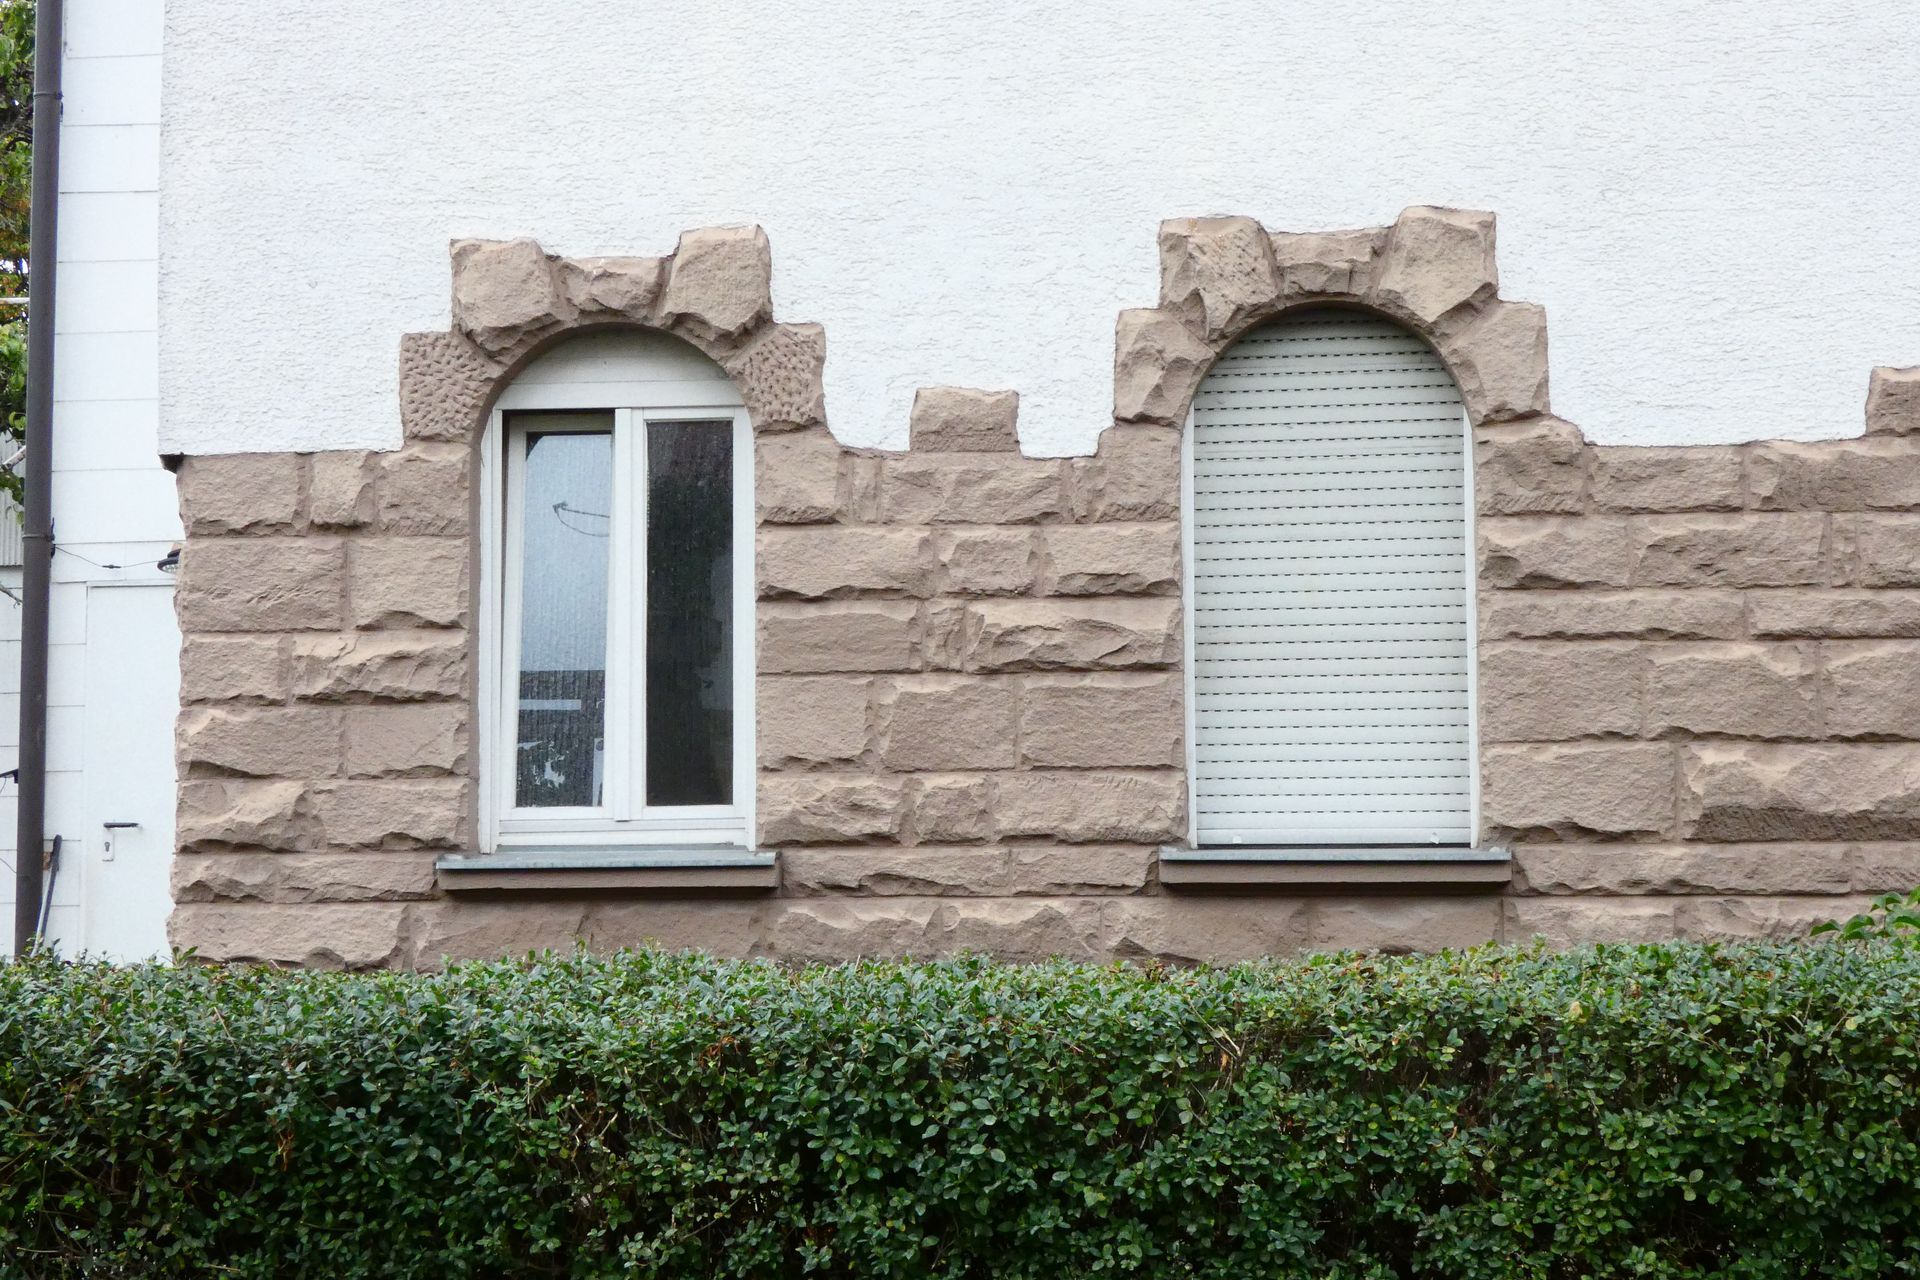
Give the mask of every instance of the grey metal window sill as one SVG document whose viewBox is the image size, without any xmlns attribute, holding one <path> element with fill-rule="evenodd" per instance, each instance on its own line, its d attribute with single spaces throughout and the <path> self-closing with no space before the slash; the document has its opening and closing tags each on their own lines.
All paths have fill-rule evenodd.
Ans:
<svg viewBox="0 0 1920 1280">
<path fill-rule="evenodd" d="M 520 848 L 485 854 L 448 854 L 434 863 L 439 886 L 450 892 L 547 892 L 623 891 L 632 892 L 768 892 L 779 886 L 776 852 L 708 846 L 676 848 L 600 848 L 578 847 Z"/>
<path fill-rule="evenodd" d="M 1503 848 L 1377 847 L 1272 847 L 1192 848 L 1168 846 L 1160 850 L 1160 882 L 1168 888 L 1239 889 L 1306 887 L 1404 889 L 1498 888 L 1510 883 L 1512 868 L 1511 852 Z"/>
</svg>

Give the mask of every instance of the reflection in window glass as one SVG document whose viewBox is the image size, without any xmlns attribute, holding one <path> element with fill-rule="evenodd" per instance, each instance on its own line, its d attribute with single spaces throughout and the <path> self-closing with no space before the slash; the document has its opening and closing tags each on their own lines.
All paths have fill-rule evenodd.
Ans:
<svg viewBox="0 0 1920 1280">
<path fill-rule="evenodd" d="M 647 542 L 646 803 L 650 805 L 723 805 L 732 802 L 733 699 L 732 674 L 732 423 L 723 421 L 654 422 L 647 424 L 648 516 Z"/>
<path fill-rule="evenodd" d="M 515 802 L 520 807 L 594 806 L 601 803 L 604 781 L 611 488 L 613 465 L 612 415 L 590 415 L 570 420 L 605 423 L 606 429 L 590 431 L 538 431 L 527 434 L 522 485 L 520 656 Z"/>
</svg>

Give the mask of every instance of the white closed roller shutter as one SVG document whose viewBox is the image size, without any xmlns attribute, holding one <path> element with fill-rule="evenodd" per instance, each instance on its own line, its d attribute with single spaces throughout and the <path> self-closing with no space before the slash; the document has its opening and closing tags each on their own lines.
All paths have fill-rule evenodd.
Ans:
<svg viewBox="0 0 1920 1280">
<path fill-rule="evenodd" d="M 1459 390 L 1436 353 L 1413 333 L 1368 313 L 1329 309 L 1295 313 L 1250 333 L 1223 356 L 1195 395 L 1191 448 L 1194 804 L 1196 839 L 1202 846 L 1464 844 L 1473 838 L 1473 769 L 1470 718 L 1471 652 L 1465 414 Z"/>
</svg>

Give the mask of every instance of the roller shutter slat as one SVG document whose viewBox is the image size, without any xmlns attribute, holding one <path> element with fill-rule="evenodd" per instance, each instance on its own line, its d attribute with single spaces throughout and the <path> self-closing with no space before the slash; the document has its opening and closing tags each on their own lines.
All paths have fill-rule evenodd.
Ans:
<svg viewBox="0 0 1920 1280">
<path fill-rule="evenodd" d="M 1321 311 L 1289 316 L 1246 337 L 1219 361 L 1195 397 L 1193 451 L 1194 801 L 1200 843 L 1463 843 L 1471 839 L 1470 635 L 1466 532 L 1467 480 L 1463 402 L 1443 364 L 1426 344 L 1389 322 L 1357 312 Z"/>
</svg>

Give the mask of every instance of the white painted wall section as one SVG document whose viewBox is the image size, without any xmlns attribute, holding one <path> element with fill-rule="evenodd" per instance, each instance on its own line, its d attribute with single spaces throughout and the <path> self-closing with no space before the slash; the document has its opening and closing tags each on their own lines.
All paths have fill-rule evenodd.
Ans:
<svg viewBox="0 0 1920 1280">
<path fill-rule="evenodd" d="M 900 4 L 895 0 L 790 0 L 782 5 L 644 5 L 614 0 L 168 0 L 162 220 L 164 447 L 193 452 L 397 445 L 396 346 L 400 333 L 446 326 L 449 237 L 532 235 L 564 253 L 667 252 L 683 227 L 758 221 L 775 246 L 777 314 L 826 324 L 828 416 L 848 444 L 904 446 L 913 389 L 930 383 L 1019 390 L 1023 447 L 1034 455 L 1086 452 L 1110 416 L 1114 313 L 1155 301 L 1155 227 L 1166 216 L 1231 212 L 1297 231 L 1385 223 L 1410 203 L 1497 210 L 1505 293 L 1549 308 L 1555 408 L 1602 442 L 1648 444 L 1858 435 L 1870 366 L 1920 361 L 1920 220 L 1912 217 L 1907 157 L 1920 152 L 1920 95 L 1909 7 L 1898 0 L 1816 0 L 1790 10 L 1702 0 L 1632 0 L 1586 8 L 1492 0 L 1280 4 L 1256 0 Z"/>
<path fill-rule="evenodd" d="M 162 0 L 67 0 L 54 402 L 53 500 L 56 542 L 50 616 L 47 835 L 63 837 L 48 932 L 62 950 L 131 959 L 156 953 L 163 935 L 173 816 L 172 723 L 177 707 L 178 638 L 171 619 L 169 578 L 154 566 L 181 534 L 173 478 L 160 466 L 158 444 L 158 213 Z M 103 865 L 106 823 L 131 805 L 143 814 L 138 863 L 130 839 L 113 867 Z M 11 932 L 11 870 L 0 881 L 5 927 Z M 8 786 L 0 796 L 7 845 L 15 835 Z M 17 705 L 7 707 L 6 741 L 17 739 Z M 7 704 L 16 704 L 17 658 L 9 668 Z"/>
</svg>

